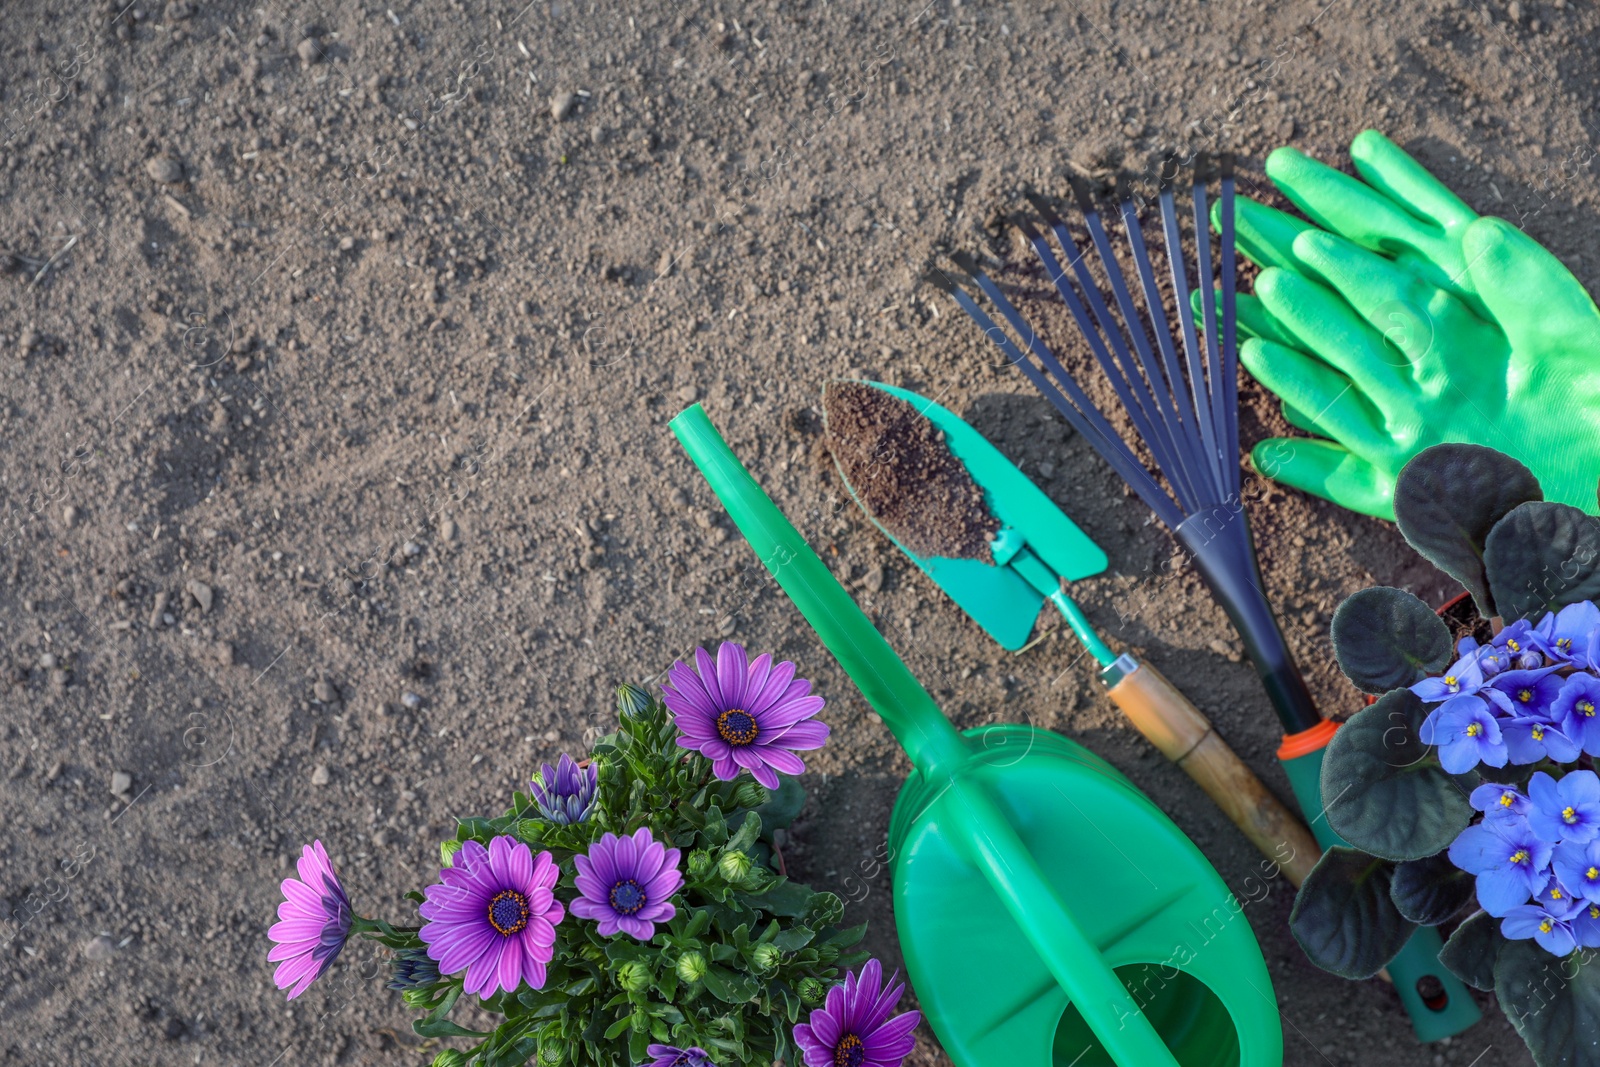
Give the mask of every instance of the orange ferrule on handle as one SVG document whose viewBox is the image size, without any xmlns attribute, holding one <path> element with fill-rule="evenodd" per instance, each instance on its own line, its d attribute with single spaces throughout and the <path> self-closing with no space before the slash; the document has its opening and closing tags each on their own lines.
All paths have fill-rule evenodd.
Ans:
<svg viewBox="0 0 1600 1067">
<path fill-rule="evenodd" d="M 1324 720 L 1317 725 L 1306 730 L 1285 736 L 1277 752 L 1278 760 L 1286 762 L 1322 749 L 1329 743 L 1340 724 L 1331 720 Z"/>
</svg>

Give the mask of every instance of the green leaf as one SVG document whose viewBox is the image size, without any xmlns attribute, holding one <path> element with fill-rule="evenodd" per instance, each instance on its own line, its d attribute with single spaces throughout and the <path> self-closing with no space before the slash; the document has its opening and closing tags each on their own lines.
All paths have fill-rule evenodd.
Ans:
<svg viewBox="0 0 1600 1067">
<path fill-rule="evenodd" d="M 608 1041 L 614 1039 L 629 1029 L 632 1023 L 632 1018 L 631 1013 L 617 1020 L 605 1029 L 604 1036 Z"/>
<path fill-rule="evenodd" d="M 825 943 L 842 948 L 851 946 L 860 942 L 865 936 L 868 924 L 864 922 L 856 926 L 841 929 L 831 932 L 825 939 Z"/>
<path fill-rule="evenodd" d="M 1342 601 L 1332 618 L 1331 635 L 1338 666 L 1355 685 L 1367 693 L 1382 694 L 1442 671 L 1450 662 L 1452 645 L 1449 628 L 1439 616 L 1416 596 L 1402 590 L 1388 587 L 1373 587 L 1359 591 Z"/>
<path fill-rule="evenodd" d="M 729 841 L 726 847 L 731 850 L 747 850 L 757 839 L 761 832 L 763 823 L 761 817 L 754 811 L 749 811 L 746 816 L 739 830 Z"/>
<path fill-rule="evenodd" d="M 1500 932 L 1500 920 L 1483 911 L 1479 911 L 1460 924 L 1446 941 L 1439 955 L 1439 960 L 1449 971 L 1466 984 L 1481 990 L 1490 991 L 1495 988 L 1495 964 L 1499 953 L 1506 940 Z"/>
<path fill-rule="evenodd" d="M 750 906 L 761 908 L 774 915 L 785 918 L 801 916 L 811 906 L 813 897 L 817 895 L 809 887 L 780 878 L 758 896 L 740 893 L 735 896 L 742 902 Z"/>
<path fill-rule="evenodd" d="M 1408 689 L 1395 689 L 1352 717 L 1335 733 L 1325 752 L 1320 784 L 1329 826 L 1353 846 L 1383 858 L 1399 861 L 1425 858 L 1446 849 L 1468 824 L 1474 813 L 1467 798 L 1476 776 L 1464 780 L 1441 769 L 1431 747 L 1423 744 L 1417 734 L 1427 710 L 1420 699 Z"/>
<path fill-rule="evenodd" d="M 773 830 L 790 826 L 803 808 L 806 798 L 805 790 L 795 778 L 781 774 L 779 789 L 771 794 L 769 800 L 757 809 L 761 817 L 764 830 L 769 836 Z"/>
<path fill-rule="evenodd" d="M 1446 851 L 1432 856 L 1399 864 L 1392 879 L 1391 892 L 1396 907 L 1405 918 L 1420 925 L 1435 926 L 1452 918 L 1474 899 L 1476 879 L 1450 861 Z"/>
<path fill-rule="evenodd" d="M 424 1037 L 471 1037 L 482 1038 L 488 1036 L 486 1033 L 475 1031 L 461 1026 L 447 1019 L 432 1019 L 424 1018 L 413 1021 L 413 1031 Z"/>
<path fill-rule="evenodd" d="M 1489 533 L 1501 519 L 1524 502 L 1543 500 L 1542 491 L 1532 472 L 1512 458 L 1482 445 L 1451 443 L 1426 448 L 1407 463 L 1396 480 L 1394 506 L 1398 527 L 1412 547 L 1472 593 L 1481 614 L 1488 618 L 1497 614 L 1485 568 L 1485 549 Z"/>
<path fill-rule="evenodd" d="M 1536 502 L 1519 505 L 1491 530 L 1485 544 L 1484 564 L 1494 600 L 1505 623 L 1555 610 L 1578 601 L 1600 598 L 1600 520 L 1564 503 Z"/>
<path fill-rule="evenodd" d="M 1507 941 L 1501 949 L 1494 967 L 1496 995 L 1505 1013 L 1527 1045 L 1538 1067 L 1600 1067 L 1600 960 L 1591 952 L 1576 952 L 1564 958 L 1555 957 L 1532 940 Z"/>
<path fill-rule="evenodd" d="M 802 925 L 796 925 L 780 932 L 773 938 L 772 943 L 783 952 L 796 952 L 810 943 L 815 936 L 814 930 Z"/>
<path fill-rule="evenodd" d="M 1323 969 L 1353 980 L 1372 977 L 1400 951 L 1417 927 L 1402 916 L 1389 895 L 1394 864 L 1354 849 L 1336 845 L 1325 852 L 1300 889 L 1290 916 L 1291 931 L 1311 961 Z"/>
<path fill-rule="evenodd" d="M 813 894 L 805 911 L 801 913 L 800 919 L 803 923 L 819 928 L 836 924 L 844 915 L 844 906 L 842 900 L 833 892 L 821 891 Z"/>
<path fill-rule="evenodd" d="M 708 967 L 704 982 L 705 987 L 714 997 L 727 1003 L 736 1004 L 745 1004 L 757 994 L 760 986 L 753 978 L 714 964 Z"/>
<path fill-rule="evenodd" d="M 720 808 L 714 806 L 707 812 L 704 827 L 702 832 L 708 841 L 715 845 L 724 845 L 728 839 L 729 833 L 725 817 Z"/>
<path fill-rule="evenodd" d="M 705 907 L 693 908 L 692 916 L 684 929 L 682 937 L 689 938 L 696 937 L 708 928 L 712 919 L 712 909 Z"/>
</svg>

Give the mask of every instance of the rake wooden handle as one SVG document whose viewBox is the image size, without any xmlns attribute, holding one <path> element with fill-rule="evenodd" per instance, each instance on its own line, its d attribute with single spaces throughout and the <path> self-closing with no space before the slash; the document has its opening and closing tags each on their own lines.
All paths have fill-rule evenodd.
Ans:
<svg viewBox="0 0 1600 1067">
<path fill-rule="evenodd" d="M 1140 663 L 1107 690 L 1112 700 L 1147 739 L 1184 770 L 1235 824 L 1298 888 L 1321 855 L 1321 850 L 1306 827 L 1268 789 L 1217 733 L 1212 723 L 1164 676 L 1148 663 Z"/>
</svg>

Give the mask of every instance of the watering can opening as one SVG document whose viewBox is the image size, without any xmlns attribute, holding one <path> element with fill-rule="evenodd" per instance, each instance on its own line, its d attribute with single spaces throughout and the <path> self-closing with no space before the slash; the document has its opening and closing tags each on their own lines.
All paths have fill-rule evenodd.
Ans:
<svg viewBox="0 0 1600 1067">
<path fill-rule="evenodd" d="M 1138 1003 L 1181 1067 L 1236 1067 L 1242 1059 L 1238 1034 L 1221 999 L 1203 982 L 1176 968 L 1149 963 L 1121 965 L 1115 971 Z M 1052 1045 L 1052 1067 L 1118 1067 L 1117 1061 L 1098 1039 L 1074 1006 L 1068 1004 L 1061 1016 Z"/>
</svg>

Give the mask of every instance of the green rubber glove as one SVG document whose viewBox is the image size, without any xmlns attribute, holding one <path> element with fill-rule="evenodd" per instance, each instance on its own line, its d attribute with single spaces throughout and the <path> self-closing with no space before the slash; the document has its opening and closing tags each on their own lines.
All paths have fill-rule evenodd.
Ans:
<svg viewBox="0 0 1600 1067">
<path fill-rule="evenodd" d="M 1537 475 L 1547 498 L 1597 512 L 1596 478 L 1600 471 L 1600 311 L 1578 281 L 1556 258 L 1504 219 L 1478 216 L 1409 156 L 1375 130 L 1356 136 L 1350 152 L 1363 183 L 1285 147 L 1268 156 L 1266 173 L 1286 196 L 1322 229 L 1247 199 L 1238 202 L 1237 246 L 1262 268 L 1253 297 L 1240 296 L 1241 362 L 1283 402 L 1286 419 L 1317 438 L 1269 438 L 1253 447 L 1252 462 L 1265 475 L 1357 511 L 1392 519 L 1393 482 L 1412 455 L 1438 442 L 1487 444 L 1520 460 Z"/>
</svg>

